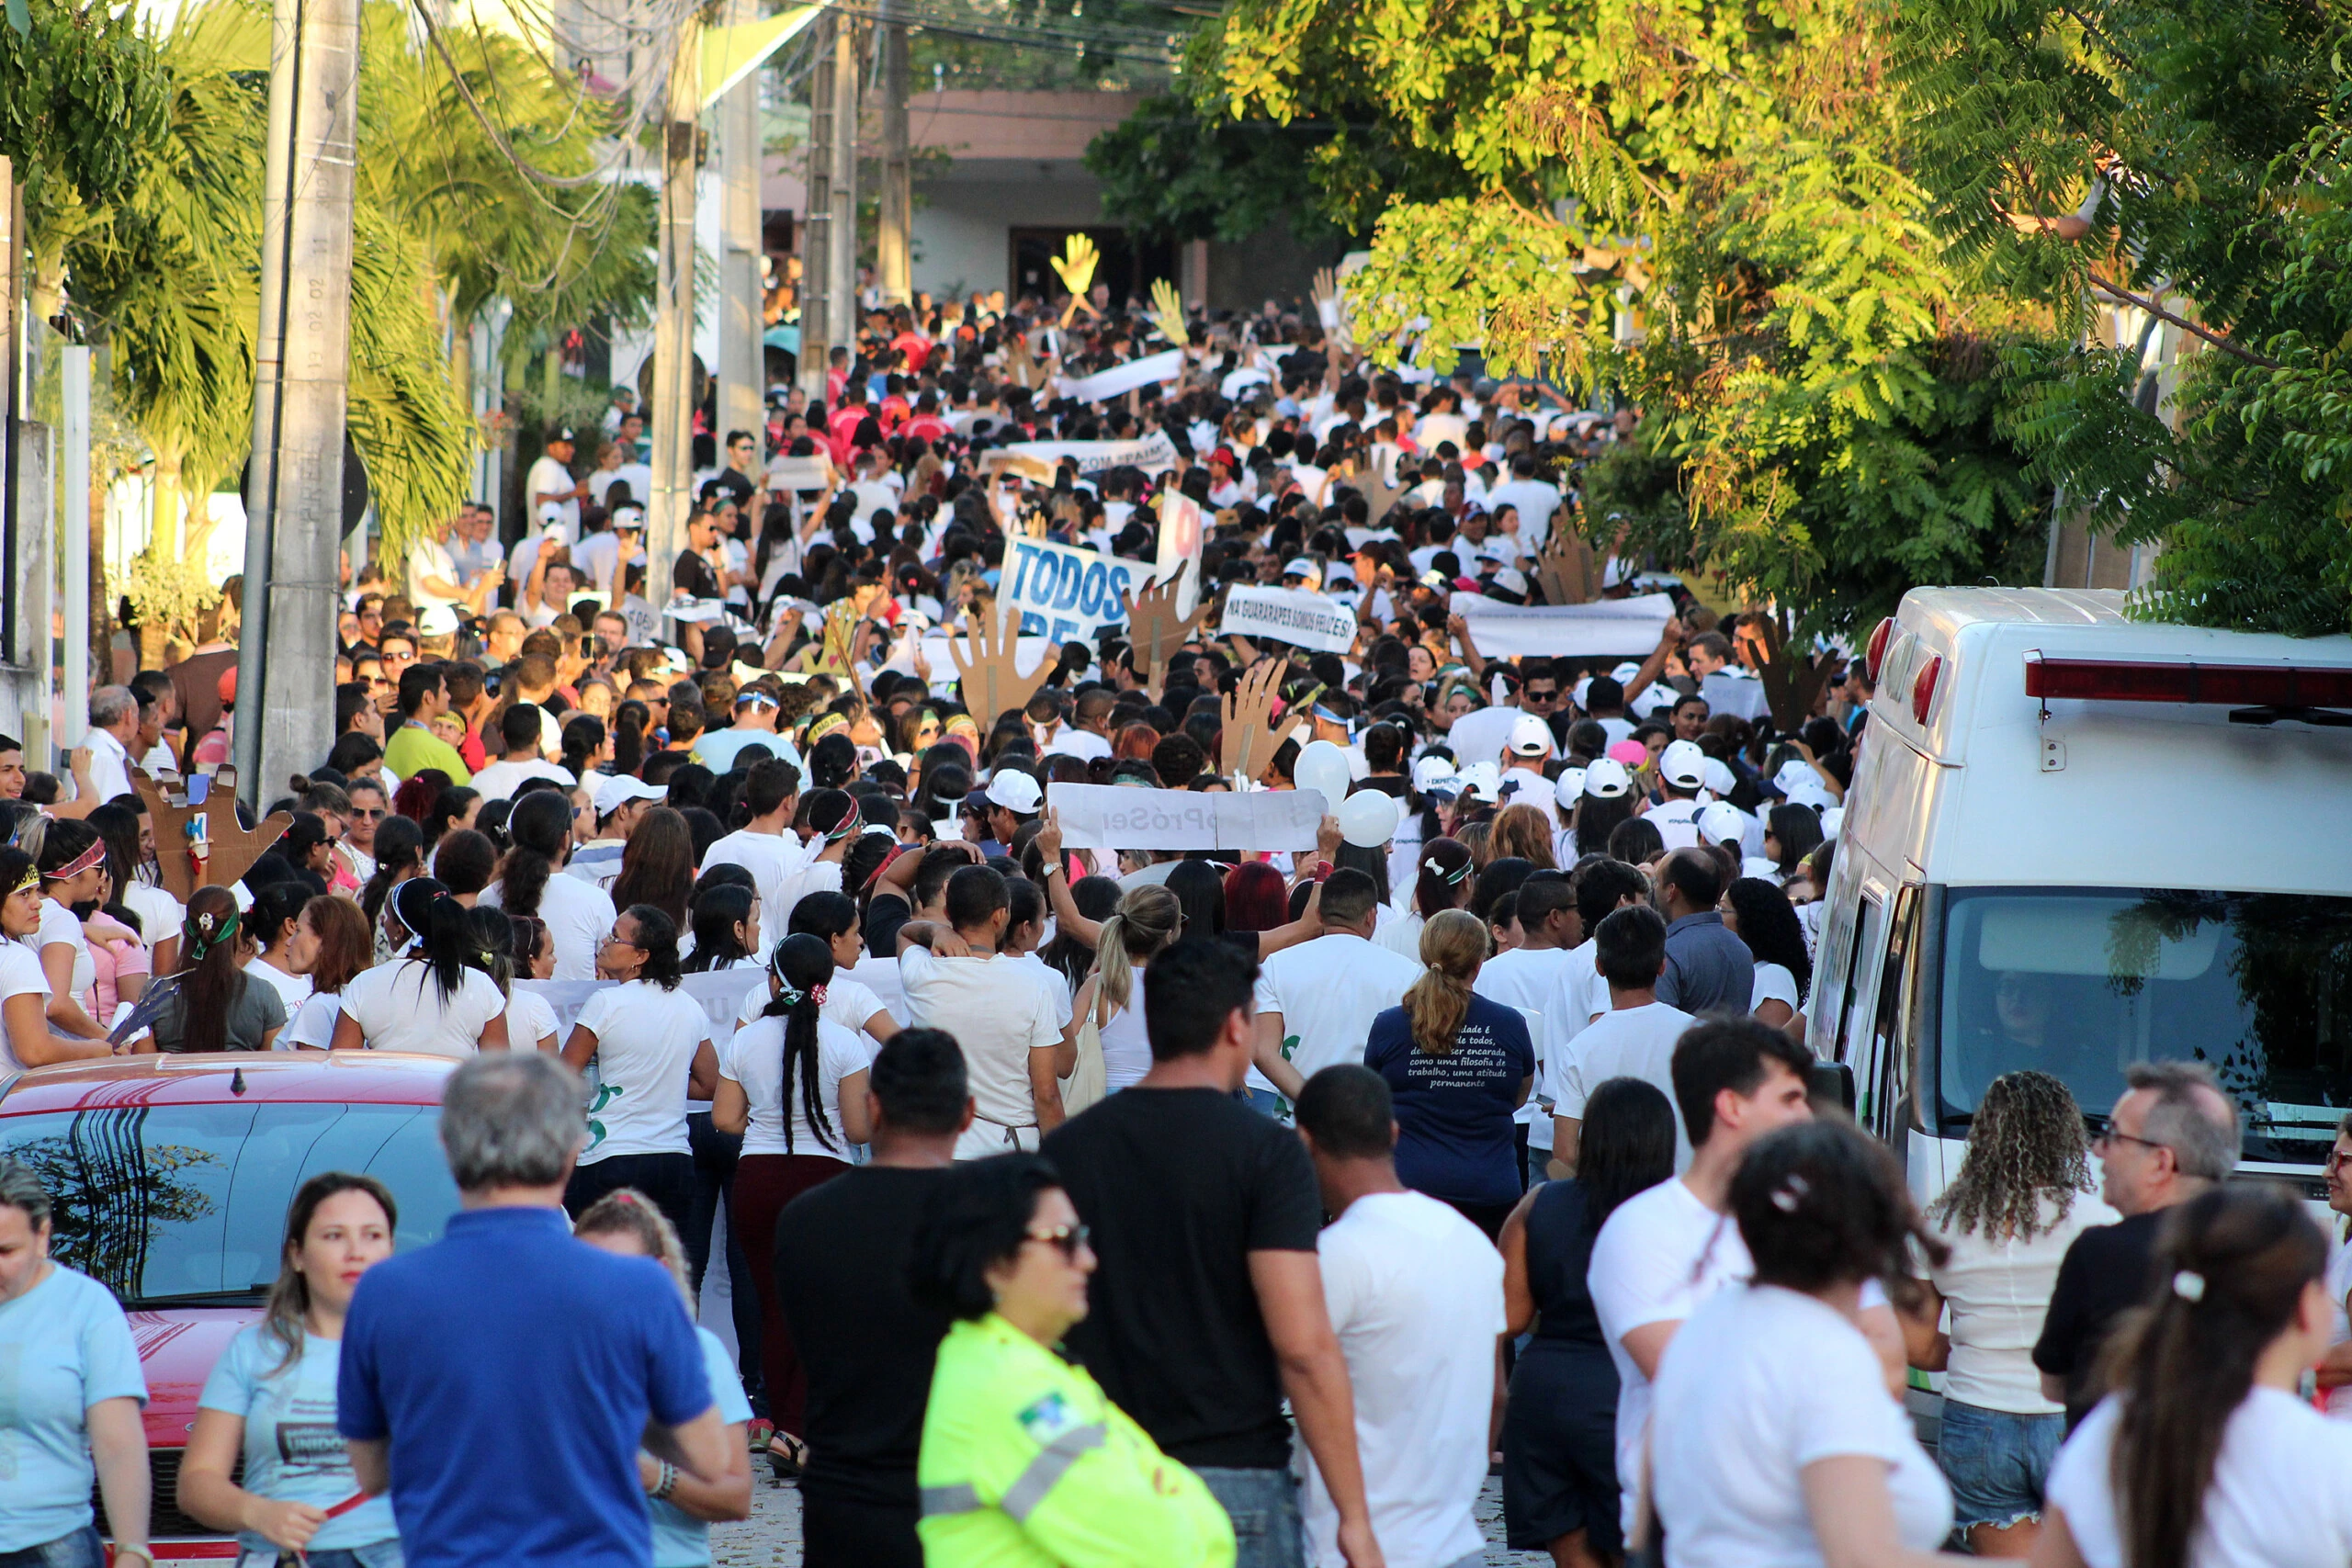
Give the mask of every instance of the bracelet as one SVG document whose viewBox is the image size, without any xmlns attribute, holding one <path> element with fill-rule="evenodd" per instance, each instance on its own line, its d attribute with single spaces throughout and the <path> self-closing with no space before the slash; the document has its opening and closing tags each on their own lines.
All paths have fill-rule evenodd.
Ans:
<svg viewBox="0 0 2352 1568">
<path fill-rule="evenodd" d="M 149 1547 L 117 1542 L 113 1549 L 113 1555 L 119 1559 L 127 1553 L 141 1558 L 153 1568 L 157 1562 Z"/>
<path fill-rule="evenodd" d="M 678 1478 L 678 1472 L 673 1464 L 662 1461 L 657 1483 L 649 1495 L 653 1498 L 666 1500 L 673 1494 Z"/>
</svg>

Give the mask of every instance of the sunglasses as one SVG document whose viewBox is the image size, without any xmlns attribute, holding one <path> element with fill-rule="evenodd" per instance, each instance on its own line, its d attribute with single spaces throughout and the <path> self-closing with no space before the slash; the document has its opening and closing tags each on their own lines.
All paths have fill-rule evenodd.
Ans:
<svg viewBox="0 0 2352 1568">
<path fill-rule="evenodd" d="M 1088 1225 L 1080 1224 L 1074 1226 L 1065 1225 L 1031 1229 L 1024 1233 L 1027 1239 L 1048 1244 L 1059 1250 L 1066 1259 L 1074 1263 L 1080 1252 L 1090 1247 L 1091 1231 Z"/>
<path fill-rule="evenodd" d="M 356 819 L 374 821 L 382 819 L 390 814 L 388 808 L 361 808 L 354 807 L 350 815 Z"/>
</svg>

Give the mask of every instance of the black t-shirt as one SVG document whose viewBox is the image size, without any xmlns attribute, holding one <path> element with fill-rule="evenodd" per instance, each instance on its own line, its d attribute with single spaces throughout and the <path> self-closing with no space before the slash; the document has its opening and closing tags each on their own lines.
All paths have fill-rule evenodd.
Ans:
<svg viewBox="0 0 2352 1568">
<path fill-rule="evenodd" d="M 918 1305 L 906 1285 L 910 1240 L 924 1202 L 949 1177 L 948 1169 L 867 1166 L 858 1167 L 792 1201 L 776 1221 L 775 1269 L 781 1304 L 807 1373 L 806 1436 L 811 1453 L 803 1488 L 845 1501 L 917 1508 L 916 1462 L 937 1347 L 948 1325 L 946 1316 Z"/>
<path fill-rule="evenodd" d="M 702 488 L 703 494 L 707 496 L 714 488 L 724 489 L 740 508 L 751 500 L 757 489 L 752 479 L 731 467 L 723 467 Z"/>
<path fill-rule="evenodd" d="M 2031 1355 L 2037 1370 L 2066 1381 L 2066 1426 L 2070 1432 L 2097 1401 L 2089 1384 L 2108 1332 L 2117 1315 L 2143 1301 L 2150 1286 L 2154 1243 L 2163 1211 L 2127 1217 L 2115 1224 L 2086 1228 L 2071 1244 L 2062 1262 L 2040 1337 Z"/>
<path fill-rule="evenodd" d="M 1277 1367 L 1249 1271 L 1248 1254 L 1260 1250 L 1314 1252 L 1322 1209 L 1311 1163 L 1295 1134 L 1232 1097 L 1211 1089 L 1132 1089 L 1112 1096 L 1046 1137 L 1043 1147 L 1091 1233 L 1100 1265 L 1091 1282 L 1089 1316 L 1070 1330 L 1067 1346 L 1110 1395 L 1170 1455 L 1193 1467 L 1287 1468 L 1291 1447 Z"/>
<path fill-rule="evenodd" d="M 689 549 L 680 552 L 673 569 L 673 586 L 698 599 L 720 599 L 725 597 L 725 591 L 709 561 L 696 551 Z"/>
</svg>

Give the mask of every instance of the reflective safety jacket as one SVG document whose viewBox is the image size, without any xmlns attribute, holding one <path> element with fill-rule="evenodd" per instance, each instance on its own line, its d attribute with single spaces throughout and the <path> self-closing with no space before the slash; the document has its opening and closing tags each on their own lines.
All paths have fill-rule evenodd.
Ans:
<svg viewBox="0 0 2352 1568">
<path fill-rule="evenodd" d="M 1229 1517 L 1196 1475 L 1163 1453 L 1082 1370 L 1066 1362 L 994 1314 L 953 1325 L 939 1348 L 917 1466 L 922 1512 L 919 1529 L 926 1568 L 1229 1568 L 1237 1551 Z"/>
</svg>

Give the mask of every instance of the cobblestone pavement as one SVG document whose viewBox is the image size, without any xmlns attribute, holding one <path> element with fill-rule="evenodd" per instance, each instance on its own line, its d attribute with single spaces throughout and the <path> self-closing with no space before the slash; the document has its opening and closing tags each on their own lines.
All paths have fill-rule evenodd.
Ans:
<svg viewBox="0 0 2352 1568">
<path fill-rule="evenodd" d="M 796 1486 L 775 1483 L 769 1477 L 763 1458 L 754 1458 L 754 1509 L 750 1520 L 712 1527 L 713 1555 L 718 1568 L 798 1568 L 802 1561 L 799 1495 Z M 1485 1562 L 1492 1568 L 1548 1568 L 1549 1559 L 1543 1554 L 1509 1551 L 1504 1549 L 1499 1480 L 1490 1478 L 1483 1488 L 1476 1511 L 1487 1545 Z"/>
</svg>

